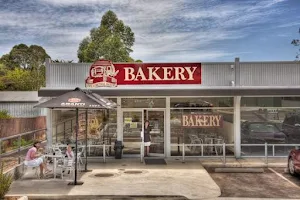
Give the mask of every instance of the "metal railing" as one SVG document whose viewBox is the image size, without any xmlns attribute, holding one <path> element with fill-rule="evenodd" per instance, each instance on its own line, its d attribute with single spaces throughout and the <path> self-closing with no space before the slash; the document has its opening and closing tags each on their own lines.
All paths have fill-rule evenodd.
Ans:
<svg viewBox="0 0 300 200">
<path fill-rule="evenodd" d="M 75 120 L 77 119 L 73 118 L 72 118 L 62 121 L 59 122 L 53 125 L 53 126 L 55 129 L 55 140 L 57 144 L 58 140 L 58 136 L 62 134 L 63 134 L 64 138 L 63 139 L 65 142 L 66 138 L 65 139 L 66 135 L 66 134 L 74 132 L 73 131 L 73 126 L 75 126 Z M 61 132 L 58 131 L 59 127 L 59 126 L 63 125 L 63 128 Z M 68 123 L 70 124 L 69 126 L 71 127 L 67 128 L 66 129 L 66 124 Z"/>
<path fill-rule="evenodd" d="M 276 155 L 275 147 L 296 147 L 300 146 L 300 144 L 271 144 L 266 143 L 262 144 L 241 144 L 241 147 L 264 147 L 264 155 L 244 155 L 240 157 L 264 158 L 265 159 L 265 163 L 268 164 L 268 158 L 271 157 L 284 158 L 288 156 L 288 152 L 286 155 L 279 156 L 281 155 Z M 272 147 L 272 151 L 271 155 L 273 156 L 269 156 L 269 154 L 268 147 Z"/>
<path fill-rule="evenodd" d="M 187 144 L 184 143 L 180 144 L 171 144 L 171 146 L 180 147 L 178 148 L 182 147 L 182 155 L 178 157 L 181 157 L 183 162 L 184 162 L 186 157 L 198 157 L 217 158 L 221 158 L 223 162 L 223 164 L 226 164 L 226 158 L 233 158 L 236 156 L 232 155 L 226 155 L 226 147 L 233 147 L 234 149 L 234 144 L 225 144 L 227 143 L 219 144 Z M 241 147 L 247 147 L 245 146 L 254 147 L 264 147 L 264 154 L 262 155 L 254 155 L 256 156 L 250 155 L 244 155 L 240 156 L 245 158 L 247 157 L 258 158 L 264 158 L 265 162 L 265 164 L 268 164 L 268 158 L 271 157 L 283 157 L 283 158 L 288 156 L 288 154 L 286 155 L 276 156 L 275 149 L 275 147 L 295 147 L 300 146 L 300 144 L 271 144 L 265 143 L 263 144 L 241 144 Z M 222 147 L 222 155 L 218 155 L 218 154 L 215 148 L 215 151 L 216 155 L 204 155 L 204 147 L 210 147 L 214 148 L 218 147 Z M 186 147 L 194 147 L 201 147 L 200 155 L 198 155 L 186 156 Z M 272 156 L 269 155 L 268 147 L 272 147 Z"/>
<path fill-rule="evenodd" d="M 91 148 L 91 147 L 100 148 L 102 147 L 102 151 L 103 161 L 105 164 L 106 160 L 106 148 L 114 146 L 112 145 L 104 144 L 94 145 L 88 144 L 87 147 L 88 151 L 88 152 L 85 151 L 85 147 L 87 146 L 84 145 L 78 145 L 78 148 L 83 148 L 84 150 L 84 154 L 83 152 L 84 159 L 88 154 L 89 156 L 87 157 L 92 158 L 98 158 L 101 156 L 90 156 Z M 68 146 L 64 144 L 59 144 L 57 145 L 53 145 L 53 146 L 61 148 L 65 148 Z M 74 144 L 69 145 L 73 147 L 76 145 Z"/>
<path fill-rule="evenodd" d="M 223 164 L 226 164 L 226 158 L 229 157 L 235 157 L 233 156 L 226 156 L 226 147 L 234 147 L 234 144 L 224 144 L 226 143 L 220 144 L 187 144 L 183 143 L 181 144 L 171 144 L 171 146 L 180 147 L 182 147 L 182 162 L 185 162 L 185 157 L 210 157 L 208 158 L 214 157 L 221 158 L 223 162 Z M 201 147 L 200 155 L 198 155 L 186 156 L 186 147 Z M 209 155 L 204 155 L 204 147 L 210 147 L 215 148 L 215 152 L 213 153 L 217 154 L 215 156 Z M 217 150 L 216 147 L 221 147 L 222 149 L 222 153 L 219 155 Z"/>
<path fill-rule="evenodd" d="M 18 164 L 21 164 L 21 151 L 26 150 L 30 147 L 31 147 L 34 140 L 36 140 L 37 133 L 43 131 L 44 136 L 45 140 L 44 140 L 40 142 L 44 142 L 46 141 L 46 132 L 45 134 L 46 128 L 43 129 L 39 129 L 15 135 L 7 137 L 1 138 L 0 139 L 0 158 L 11 155 L 18 153 Z M 12 140 L 15 139 L 19 142 L 17 142 L 17 146 L 13 149 L 4 153 L 3 151 L 2 153 L 2 148 L 4 147 L 3 143 L 8 140 Z M 22 137 L 27 136 L 29 135 L 32 135 L 32 140 L 30 140 L 31 142 L 27 144 L 22 146 Z M 10 146 L 13 146 L 11 143 Z"/>
<path fill-rule="evenodd" d="M 226 154 L 226 150 L 229 148 L 234 148 L 234 144 L 228 144 L 224 143 L 220 144 L 188 144 L 183 143 L 179 144 L 171 144 L 171 147 L 177 147 L 182 148 L 182 156 L 171 156 L 174 157 L 181 157 L 183 163 L 187 157 L 190 158 L 220 158 L 225 165 L 226 163 L 226 158 L 235 158 L 235 155 L 230 155 Z M 241 155 L 242 158 L 250 157 L 255 158 L 264 158 L 266 164 L 268 164 L 268 158 L 273 157 L 287 157 L 287 155 L 277 156 L 275 151 L 277 147 L 295 147 L 300 146 L 300 144 L 270 144 L 266 143 L 264 144 L 241 144 L 241 147 L 264 147 L 264 151 L 259 151 L 264 155 Z M 105 144 L 87 144 L 87 151 L 83 155 L 89 158 L 101 158 L 101 156 L 91 156 L 91 148 L 102 148 L 103 162 L 106 162 L 106 151 L 108 147 L 113 147 L 113 145 Z M 188 147 L 200 147 L 200 151 L 199 155 L 190 155 L 186 156 Z M 143 163 L 144 153 L 144 144 L 140 142 L 140 159 Z M 214 148 L 214 151 L 209 152 L 216 155 L 205 155 L 206 148 Z M 269 154 L 268 147 L 272 147 L 272 151 L 271 156 Z M 63 147 L 68 147 L 65 144 L 56 145 L 54 146 Z M 85 150 L 85 145 L 78 145 L 78 148 L 84 148 Z M 74 147 L 74 144 L 70 145 Z M 217 153 L 220 151 L 221 149 L 221 153 Z M 234 151 L 230 149 L 233 153 Z M 107 156 L 110 157 L 112 156 Z"/>
</svg>

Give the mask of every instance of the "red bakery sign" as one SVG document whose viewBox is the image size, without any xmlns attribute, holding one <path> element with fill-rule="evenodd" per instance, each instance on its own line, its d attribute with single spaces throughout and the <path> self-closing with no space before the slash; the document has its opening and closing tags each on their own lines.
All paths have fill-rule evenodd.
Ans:
<svg viewBox="0 0 300 200">
<path fill-rule="evenodd" d="M 94 63 L 90 68 L 89 76 L 86 80 L 86 87 L 115 87 L 118 85 L 153 84 L 201 84 L 201 63 L 113 63 L 107 60 L 99 60 Z"/>
</svg>

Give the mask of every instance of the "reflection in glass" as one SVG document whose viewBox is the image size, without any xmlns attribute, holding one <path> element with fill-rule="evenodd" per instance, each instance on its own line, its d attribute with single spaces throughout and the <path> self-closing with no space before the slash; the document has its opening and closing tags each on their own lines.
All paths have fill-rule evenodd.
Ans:
<svg viewBox="0 0 300 200">
<path fill-rule="evenodd" d="M 164 98 L 122 98 L 121 103 L 121 107 L 124 108 L 165 108 L 166 106 L 166 99 Z"/>
<path fill-rule="evenodd" d="M 115 141 L 117 133 L 116 134 L 117 126 L 117 114 L 116 110 L 88 110 L 88 136 L 87 134 L 88 141 L 88 145 L 94 145 L 111 144 Z M 73 144 L 75 143 L 75 139 L 76 115 L 75 110 L 53 110 L 53 144 L 59 143 L 64 144 L 68 143 Z M 86 110 L 79 110 L 79 122 L 78 145 L 85 145 L 86 115 Z M 102 147 L 90 147 L 87 156 L 102 156 L 103 154 Z M 113 151 L 109 147 L 106 152 L 107 156 L 113 155 Z"/>
<path fill-rule="evenodd" d="M 177 156 L 182 155 L 182 147 L 172 146 L 175 144 L 180 144 L 184 143 L 188 145 L 191 144 L 211 144 L 211 146 L 207 146 L 203 148 L 203 153 L 200 146 L 189 146 L 185 148 L 185 155 L 188 156 L 198 155 L 208 156 L 221 155 L 223 151 L 222 147 L 213 144 L 223 144 L 224 142 L 228 144 L 234 144 L 233 125 L 233 109 L 215 109 L 209 111 L 205 109 L 193 109 L 192 111 L 188 109 L 171 109 L 171 117 L 170 121 L 171 125 L 171 145 L 172 143 L 171 152 L 171 156 Z M 214 116 L 212 117 L 206 117 L 207 120 L 211 119 L 216 120 L 215 116 L 222 116 L 222 121 L 220 126 L 217 126 L 217 122 L 212 123 L 206 122 L 208 126 L 202 128 L 200 124 L 196 127 L 186 127 L 182 126 L 182 121 L 183 115 L 194 115 L 198 117 L 209 116 Z M 233 155 L 233 146 L 231 147 L 226 147 L 226 155 Z"/>
<path fill-rule="evenodd" d="M 288 106 L 284 108 L 242 108 L 241 113 L 241 134 L 242 152 L 242 156 L 261 156 L 265 155 L 265 150 L 264 146 L 247 146 L 242 144 L 262 144 L 266 143 L 270 144 L 274 144 L 274 151 L 272 146 L 268 147 L 268 154 L 278 156 L 283 156 L 288 155 L 289 151 L 295 146 L 290 146 L 287 144 L 300 144 L 300 108 L 293 108 Z"/>
<path fill-rule="evenodd" d="M 141 137 L 142 125 L 142 112 L 139 112 L 129 111 L 127 112 L 123 112 L 123 138 L 124 146 L 123 153 L 126 154 L 140 154 Z"/>
<path fill-rule="evenodd" d="M 300 97 L 242 97 L 241 100 L 241 106 L 244 107 L 276 107 L 274 108 L 283 107 L 300 107 Z"/>
<path fill-rule="evenodd" d="M 145 120 L 149 120 L 149 121 L 151 129 L 150 136 L 151 134 L 150 156 L 152 154 L 164 154 L 164 132 L 165 128 L 164 115 L 164 111 L 146 110 L 144 110 L 145 115 L 144 113 Z"/>
<path fill-rule="evenodd" d="M 233 97 L 200 97 L 202 98 L 196 97 L 187 97 L 185 98 L 171 98 L 170 101 L 171 104 L 171 108 L 189 108 L 187 107 L 193 108 L 191 107 L 200 108 L 204 108 L 223 107 L 233 107 Z"/>
</svg>

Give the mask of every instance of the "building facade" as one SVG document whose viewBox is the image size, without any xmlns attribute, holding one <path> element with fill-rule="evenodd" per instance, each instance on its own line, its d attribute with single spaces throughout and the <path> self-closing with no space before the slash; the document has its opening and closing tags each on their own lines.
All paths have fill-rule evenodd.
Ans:
<svg viewBox="0 0 300 200">
<path fill-rule="evenodd" d="M 118 109 L 108 111 L 92 110 L 88 112 L 89 120 L 89 145 L 94 145 L 89 150 L 89 155 L 102 155 L 97 149 L 97 145 L 106 144 L 113 144 L 115 140 L 122 140 L 124 145 L 124 156 L 136 156 L 141 154 L 141 133 L 145 120 L 149 120 L 152 129 L 150 155 L 166 157 L 183 155 L 188 156 L 219 156 L 224 154 L 236 157 L 263 156 L 267 153 L 271 156 L 286 156 L 290 149 L 300 144 L 300 62 L 240 62 L 238 57 L 232 62 L 190 63 L 112 63 L 108 61 L 99 61 L 94 63 L 52 63 L 49 59 L 46 64 L 46 87 L 39 90 L 39 97 L 54 97 L 60 95 L 77 87 L 88 89 L 112 100 L 118 104 Z M 74 139 L 74 123 L 75 112 L 70 110 L 47 110 L 48 135 L 49 143 L 54 143 Z M 81 111 L 79 129 L 80 133 L 79 138 L 84 139 L 83 133 L 85 129 L 85 111 Z M 107 155 L 113 155 L 113 151 L 108 151 Z M 225 144 L 225 152 L 222 145 Z"/>
<path fill-rule="evenodd" d="M 18 118 L 44 116 L 45 114 L 43 109 L 38 108 L 34 108 L 34 105 L 38 104 L 39 102 L 43 101 L 42 99 L 38 97 L 38 92 L 36 91 L 2 91 L 4 92 L 0 92 L 0 111 L 7 111 L 7 112 L 11 117 Z"/>
</svg>

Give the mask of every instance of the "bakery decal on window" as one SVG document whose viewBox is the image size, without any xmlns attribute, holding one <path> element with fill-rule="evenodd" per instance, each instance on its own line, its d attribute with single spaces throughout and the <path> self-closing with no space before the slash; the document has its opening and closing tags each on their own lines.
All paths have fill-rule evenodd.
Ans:
<svg viewBox="0 0 300 200">
<path fill-rule="evenodd" d="M 223 125 L 223 117 L 222 115 L 206 114 L 191 114 L 187 115 L 182 115 L 182 127 L 192 128 L 207 127 L 222 127 Z"/>
<path fill-rule="evenodd" d="M 86 87 L 90 88 L 103 87 L 116 87 L 119 85 L 128 85 L 151 84 L 201 84 L 201 63 L 114 63 L 108 60 L 99 60 L 92 64 L 91 68 L 90 66 L 89 77 L 85 81 Z"/>
</svg>

